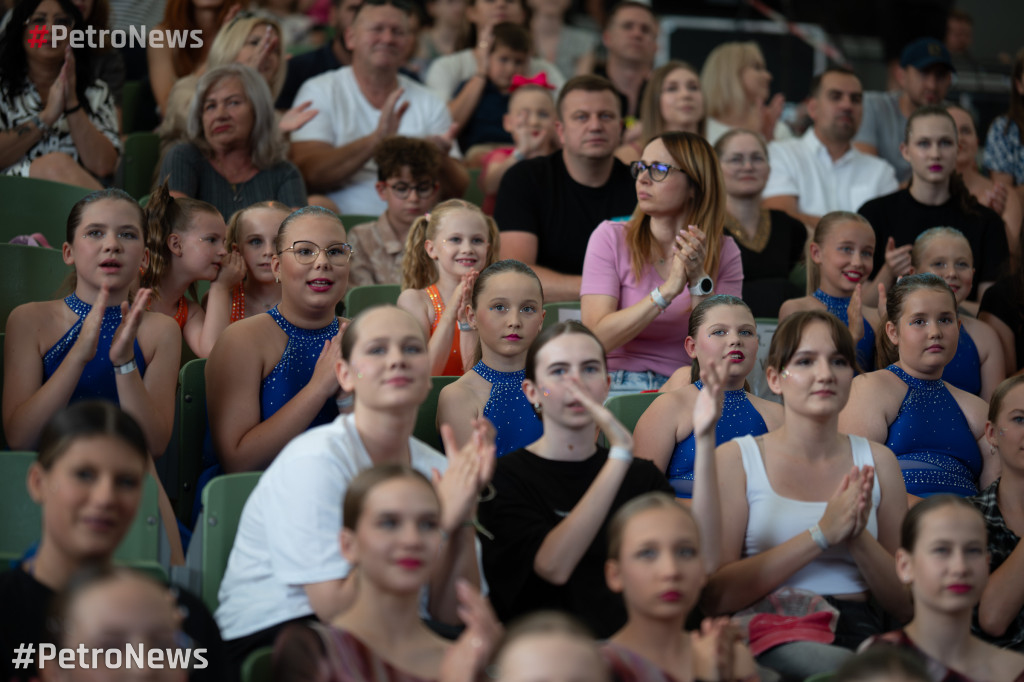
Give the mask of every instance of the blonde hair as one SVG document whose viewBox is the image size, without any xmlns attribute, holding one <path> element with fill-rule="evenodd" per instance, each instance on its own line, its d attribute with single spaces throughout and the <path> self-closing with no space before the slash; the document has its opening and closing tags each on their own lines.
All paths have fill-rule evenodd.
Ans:
<svg viewBox="0 0 1024 682">
<path fill-rule="evenodd" d="M 255 203 L 234 212 L 231 216 L 227 224 L 227 229 L 225 245 L 226 249 L 230 251 L 238 245 L 238 236 L 243 227 L 243 222 L 248 212 L 259 209 L 267 209 L 276 210 L 285 214 L 286 218 L 293 210 L 281 202 L 274 200 L 268 200 Z M 275 236 L 277 232 L 275 229 Z"/>
<path fill-rule="evenodd" d="M 434 240 L 446 216 L 457 211 L 467 211 L 479 217 L 487 226 L 489 243 L 485 261 L 480 267 L 480 271 L 495 262 L 500 245 L 499 231 L 493 218 L 484 214 L 478 206 L 461 199 L 450 199 L 437 205 L 427 214 L 416 219 L 411 226 L 406 240 L 402 265 L 402 289 L 422 289 L 436 282 L 439 277 L 438 267 L 426 252 L 425 241 Z"/>
<path fill-rule="evenodd" d="M 764 62 L 763 54 L 756 42 L 730 42 L 721 44 L 712 50 L 705 61 L 700 76 L 705 96 L 706 116 L 718 119 L 729 118 L 738 114 L 747 108 L 748 104 L 746 92 L 741 81 L 740 74 L 744 68 L 758 61 Z"/>
<path fill-rule="evenodd" d="M 809 250 L 811 242 L 822 247 L 827 236 L 839 225 L 846 222 L 857 222 L 871 228 L 870 222 L 860 214 L 844 211 L 834 211 L 827 214 L 820 219 L 811 239 L 807 243 L 806 263 L 807 267 L 807 294 L 811 294 L 820 286 L 821 276 L 820 268 L 810 256 Z"/>
<path fill-rule="evenodd" d="M 206 68 L 210 69 L 224 65 L 234 63 L 253 30 L 262 26 L 271 26 L 276 33 L 278 40 L 277 50 L 279 61 L 277 70 L 268 84 L 274 99 L 279 95 L 285 82 L 287 67 L 283 30 L 277 20 L 264 14 L 237 17 L 218 31 L 210 48 Z"/>
<path fill-rule="evenodd" d="M 713 279 L 717 277 L 721 253 L 721 239 L 723 235 L 726 215 L 724 185 L 721 168 L 713 149 L 703 137 L 694 133 L 670 132 L 657 137 L 664 143 L 673 160 L 686 175 L 693 190 L 693 201 L 682 209 L 686 212 L 684 224 L 696 224 L 706 235 L 705 271 Z M 626 227 L 625 240 L 630 252 L 632 272 L 638 280 L 643 270 L 653 263 L 655 244 L 650 228 L 650 217 L 638 208 Z"/>
<path fill-rule="evenodd" d="M 949 237 L 961 241 L 967 248 L 967 252 L 973 268 L 973 253 L 971 249 L 970 243 L 962 232 L 956 228 L 945 226 L 936 226 L 928 229 L 918 235 L 913 244 L 912 251 L 912 264 L 916 271 L 922 271 L 924 268 L 923 260 L 925 251 L 932 240 L 938 237 Z"/>
<path fill-rule="evenodd" d="M 170 195 L 166 179 L 163 184 L 154 191 L 145 209 L 145 242 L 150 254 L 149 264 L 140 277 L 141 288 L 152 288 L 154 297 L 159 298 L 159 285 L 170 269 L 172 254 L 167 243 L 168 238 L 172 233 L 183 234 L 190 230 L 193 216 L 199 213 L 206 213 L 221 217 L 219 210 L 209 203 L 186 197 L 176 199 Z M 190 284 L 190 293 L 196 298 L 195 286 Z"/>
</svg>

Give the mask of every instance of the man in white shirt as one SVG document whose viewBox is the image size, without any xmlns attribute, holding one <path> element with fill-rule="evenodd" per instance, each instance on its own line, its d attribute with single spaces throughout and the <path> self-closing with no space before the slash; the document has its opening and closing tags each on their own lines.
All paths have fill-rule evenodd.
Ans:
<svg viewBox="0 0 1024 682">
<path fill-rule="evenodd" d="M 813 229 L 822 215 L 835 210 L 855 211 L 868 200 L 897 191 L 898 185 L 893 167 L 881 158 L 864 154 L 853 147 L 852 142 L 861 121 L 863 106 L 863 91 L 860 81 L 853 72 L 839 68 L 832 68 L 817 76 L 812 84 L 811 98 L 808 103 L 808 113 L 814 124 L 801 138 L 772 142 L 769 146 L 771 171 L 764 193 L 763 207 L 784 211 Z"/>
<path fill-rule="evenodd" d="M 427 89 L 399 72 L 412 41 L 409 6 L 395 0 L 365 0 L 346 33 L 346 41 L 352 53 L 352 64 L 310 79 L 299 90 L 295 101 L 310 101 L 319 114 L 292 135 L 292 160 L 299 167 L 309 191 L 325 193 L 335 202 L 343 214 L 378 215 L 387 208 L 376 192 L 377 170 L 372 158 L 377 144 L 385 137 L 396 134 L 433 140 L 445 155 L 439 178 L 442 198 L 462 195 L 468 183 L 468 174 L 459 162 L 448 156 L 455 133 L 447 107 Z"/>
</svg>

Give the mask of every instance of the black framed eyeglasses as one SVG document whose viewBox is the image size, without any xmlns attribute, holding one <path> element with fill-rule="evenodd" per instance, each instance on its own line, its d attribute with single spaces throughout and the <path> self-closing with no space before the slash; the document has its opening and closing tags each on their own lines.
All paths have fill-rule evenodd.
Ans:
<svg viewBox="0 0 1024 682">
<path fill-rule="evenodd" d="M 647 171 L 652 181 L 659 182 L 665 179 L 672 169 L 685 173 L 681 168 L 667 164 L 656 162 L 647 164 L 642 161 L 635 161 L 630 164 L 630 171 L 633 178 L 638 179 L 643 172 Z"/>
<path fill-rule="evenodd" d="M 339 266 L 347 264 L 351 259 L 354 250 L 349 243 L 335 243 L 322 248 L 311 241 L 300 240 L 293 243 L 291 247 L 286 248 L 279 252 L 280 255 L 286 251 L 291 251 L 299 264 L 306 265 L 314 263 L 322 251 L 330 264 Z"/>
<path fill-rule="evenodd" d="M 438 187 L 438 183 L 433 181 L 424 181 L 414 185 L 403 182 L 398 182 L 394 184 L 388 185 L 391 190 L 398 197 L 405 200 L 409 195 L 411 191 L 415 190 L 418 197 L 422 198 L 430 195 L 434 193 Z"/>
</svg>

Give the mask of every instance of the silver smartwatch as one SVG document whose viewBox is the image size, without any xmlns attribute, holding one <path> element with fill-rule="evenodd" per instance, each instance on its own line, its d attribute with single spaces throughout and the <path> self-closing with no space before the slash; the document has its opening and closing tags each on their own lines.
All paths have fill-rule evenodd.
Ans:
<svg viewBox="0 0 1024 682">
<path fill-rule="evenodd" d="M 712 294 L 714 290 L 713 280 L 708 276 L 706 275 L 699 279 L 696 283 L 689 287 L 689 292 L 691 296 L 706 296 Z"/>
</svg>

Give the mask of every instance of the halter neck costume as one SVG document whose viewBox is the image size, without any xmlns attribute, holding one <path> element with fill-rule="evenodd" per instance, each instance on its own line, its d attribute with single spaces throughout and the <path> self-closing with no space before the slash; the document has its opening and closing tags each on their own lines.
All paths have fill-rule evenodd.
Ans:
<svg viewBox="0 0 1024 682">
<path fill-rule="evenodd" d="M 865 317 L 863 321 L 864 331 L 863 336 L 858 342 L 856 348 L 856 357 L 861 370 L 865 372 L 872 371 L 874 366 L 875 332 Z M 848 308 L 851 297 L 838 297 L 829 295 L 819 288 L 812 294 L 814 298 L 824 304 L 827 310 L 849 327 Z"/>
<path fill-rule="evenodd" d="M 715 434 L 716 446 L 740 436 L 748 435 L 757 436 L 766 433 L 768 429 L 761 415 L 752 404 L 746 391 L 743 388 L 725 391 L 721 417 L 717 422 Z M 667 477 L 680 498 L 691 498 L 694 476 L 695 438 L 692 432 L 683 441 L 679 442 L 674 450 L 668 466 Z M 699 380 L 694 385 L 702 391 L 705 385 Z"/>
<path fill-rule="evenodd" d="M 907 384 L 908 389 L 895 420 L 890 425 L 886 444 L 896 455 L 900 463 L 908 493 L 922 497 L 949 492 L 963 497 L 978 494 L 977 482 L 982 469 L 981 455 L 966 418 L 942 379 L 926 380 L 915 378 L 896 365 L 890 365 L 887 369 Z"/>
<path fill-rule="evenodd" d="M 276 306 L 267 312 L 288 336 L 288 342 L 280 360 L 261 384 L 260 396 L 261 420 L 266 420 L 291 399 L 311 380 L 317 361 L 325 343 L 338 334 L 339 324 L 336 317 L 324 328 L 311 330 L 298 327 L 287 321 Z M 339 413 L 335 401 L 331 397 L 306 429 L 331 422 Z"/>
<path fill-rule="evenodd" d="M 473 367 L 473 371 L 492 384 L 490 396 L 483 410 L 483 416 L 490 420 L 496 430 L 496 450 L 499 457 L 513 451 L 523 448 L 539 439 L 543 434 L 542 424 L 523 392 L 522 385 L 526 371 L 502 372 L 489 367 L 481 360 Z"/>
<path fill-rule="evenodd" d="M 119 405 L 114 369 L 109 354 L 115 332 L 121 323 L 122 318 L 120 305 L 105 307 L 95 354 L 85 367 L 68 403 L 90 399 L 103 399 Z M 43 376 L 45 381 L 51 377 L 64 360 L 79 336 L 85 318 L 92 309 L 91 305 L 84 302 L 73 293 L 64 298 L 64 302 L 79 318 L 57 343 L 43 355 Z M 139 344 L 136 339 L 133 345 L 135 358 L 140 376 L 144 375 L 145 361 Z"/>
<path fill-rule="evenodd" d="M 460 376 L 464 374 L 461 352 L 460 329 L 456 326 L 453 336 L 452 344 L 447 362 L 441 374 L 445 376 Z M 431 323 L 431 336 L 432 336 L 446 308 L 436 284 L 432 284 L 425 289 L 434 310 L 434 317 Z"/>
<path fill-rule="evenodd" d="M 954 386 L 974 395 L 980 395 L 981 389 L 981 367 L 980 356 L 976 345 L 964 326 L 959 328 L 959 338 L 956 353 L 943 372 L 942 379 L 948 382 Z"/>
</svg>

